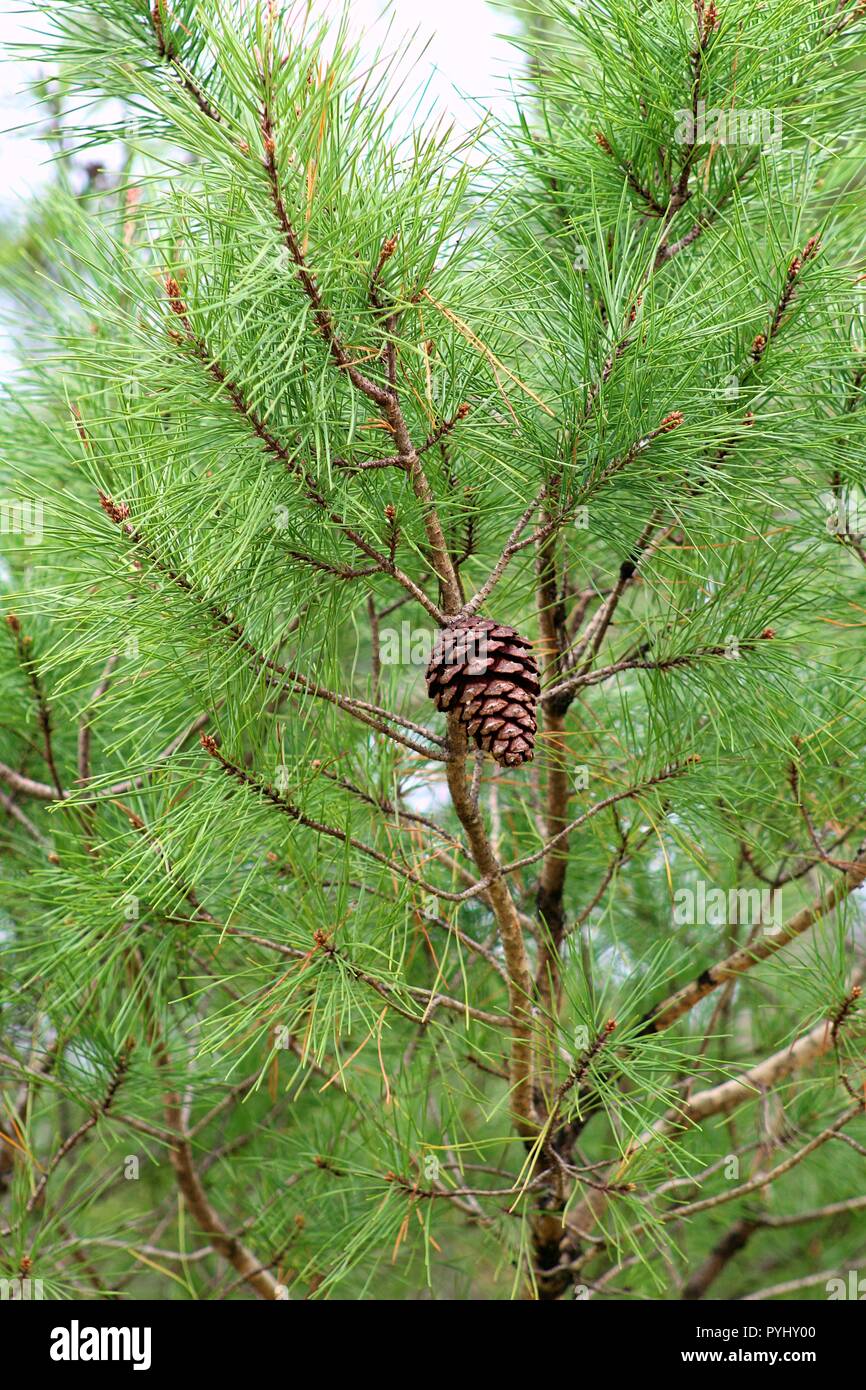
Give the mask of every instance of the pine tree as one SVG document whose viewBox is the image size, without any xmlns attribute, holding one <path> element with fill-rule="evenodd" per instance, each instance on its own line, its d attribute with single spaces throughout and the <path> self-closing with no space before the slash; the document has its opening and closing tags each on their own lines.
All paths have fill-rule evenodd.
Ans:
<svg viewBox="0 0 866 1390">
<path fill-rule="evenodd" d="M 3 269 L 21 361 L 0 411 L 5 630 L 0 648 L 0 846 L 3 850 L 0 1276 L 40 1280 L 49 1298 L 582 1298 L 825 1297 L 866 1261 L 858 1160 L 866 1150 L 861 887 L 865 879 L 862 636 L 866 598 L 864 282 L 866 8 L 860 0 L 592 0 L 539 3 L 519 42 L 528 61 L 514 121 L 459 138 L 430 116 L 403 49 L 359 54 L 343 26 L 276 4 L 228 0 L 53 0 L 44 10 L 45 102 L 58 171 Z M 118 172 L 79 176 L 82 157 L 107 146 L 124 154 Z"/>
</svg>

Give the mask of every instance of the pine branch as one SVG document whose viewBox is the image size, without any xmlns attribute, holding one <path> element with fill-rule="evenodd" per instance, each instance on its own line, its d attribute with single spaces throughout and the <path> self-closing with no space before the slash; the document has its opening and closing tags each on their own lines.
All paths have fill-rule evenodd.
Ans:
<svg viewBox="0 0 866 1390">
<path fill-rule="evenodd" d="M 546 538 L 558 523 L 552 520 L 528 537 L 523 537 L 524 530 L 546 496 L 546 487 L 543 487 L 526 509 L 516 524 L 500 556 L 488 577 L 476 593 L 461 608 L 459 618 L 467 617 L 475 614 L 483 607 L 493 590 L 502 578 L 513 556 L 522 550 Z"/>
<path fill-rule="evenodd" d="M 22 634 L 20 624 L 15 614 L 8 614 L 6 620 L 7 626 L 12 634 L 18 659 L 30 686 L 42 737 L 43 754 L 57 794 L 61 795 L 61 781 L 55 758 L 53 742 L 53 731 L 51 711 L 44 692 L 42 680 L 32 650 L 32 639 Z"/>
<path fill-rule="evenodd" d="M 719 659 L 730 659 L 730 651 L 724 646 L 715 645 L 699 648 L 693 651 L 651 660 L 643 655 L 624 658 L 605 667 L 594 670 L 582 670 L 544 692 L 544 698 L 553 701 L 564 700 L 566 696 L 572 696 L 578 689 L 602 683 L 623 672 L 641 670 L 662 672 L 689 667 L 700 661 L 712 658 Z M 739 646 L 742 654 L 757 651 L 757 642 L 771 640 L 775 635 L 774 629 L 764 629 L 754 638 L 747 638 Z"/>
<path fill-rule="evenodd" d="M 866 847 L 861 847 L 852 863 L 830 891 L 799 911 L 780 927 L 763 935 L 749 946 L 736 951 L 717 964 L 709 967 L 696 978 L 648 1013 L 644 1021 L 649 1031 L 658 1032 L 669 1027 L 720 985 L 745 973 L 759 963 L 769 958 L 831 912 L 866 881 Z"/>
<path fill-rule="evenodd" d="M 47 1165 L 33 1188 L 25 1206 L 25 1213 L 29 1214 L 41 1205 L 46 1187 L 53 1173 L 94 1127 L 103 1116 L 107 1115 L 113 1104 L 117 1093 L 127 1076 L 130 1053 L 134 1045 L 134 1040 L 129 1040 L 115 1062 L 109 1084 L 100 1102 L 94 1106 L 89 1116 L 61 1144 Z M 0 1234 L 6 1239 L 15 1228 L 7 1226 Z"/>
<path fill-rule="evenodd" d="M 24 776 L 0 762 L 0 779 L 6 782 L 14 792 L 39 800 L 48 801 L 64 801 L 74 798 L 77 804 L 81 802 L 88 803 L 102 799 L 108 799 L 125 794 L 144 785 L 149 773 L 123 779 L 103 788 L 81 795 L 77 790 L 59 789 Z M 171 758 L 188 740 L 202 729 L 212 718 L 208 713 L 199 716 L 175 737 L 154 759 L 154 767 Z"/>
<path fill-rule="evenodd" d="M 627 161 L 621 160 L 615 153 L 608 139 L 603 132 L 597 132 L 595 138 L 598 145 L 615 163 L 625 176 L 628 186 L 638 197 L 645 207 L 648 213 L 654 216 L 663 217 L 666 212 L 666 205 L 660 204 L 649 189 L 640 183 L 635 174 L 631 164 Z"/>
<path fill-rule="evenodd" d="M 681 1106 L 670 1111 L 630 1144 L 624 1158 L 610 1170 L 618 1183 L 639 1154 L 656 1143 L 662 1137 L 701 1123 L 710 1117 L 726 1114 L 800 1070 L 808 1068 L 825 1055 L 831 1044 L 830 1022 L 824 1018 L 793 1044 L 770 1056 L 738 1077 L 696 1094 Z M 726 1190 L 716 1196 L 679 1206 L 655 1218 L 663 1223 L 699 1213 L 766 1187 L 841 1132 L 844 1127 L 863 1112 L 866 1101 L 861 1101 L 846 1110 L 828 1127 L 774 1168 L 764 1171 L 751 1181 Z M 549 1273 L 550 1286 L 547 1295 L 555 1297 L 567 1286 L 574 1268 L 581 1268 L 579 1259 L 573 1266 L 575 1252 L 601 1221 L 609 1201 L 608 1189 L 598 1187 L 566 1214 L 560 1267 Z"/>
<path fill-rule="evenodd" d="M 86 786 L 90 778 L 91 728 L 91 719 L 86 717 L 107 691 L 111 682 L 111 678 L 119 658 L 118 653 L 114 652 L 106 664 L 99 682 L 91 696 L 79 726 L 78 743 L 78 781 L 80 786 Z"/>
<path fill-rule="evenodd" d="M 151 565 L 198 604 L 252 660 L 255 668 L 260 670 L 271 686 L 291 693 L 291 687 L 296 686 L 307 693 L 337 706 L 359 721 L 427 758 L 444 760 L 444 755 L 403 736 L 387 726 L 391 722 L 421 735 L 435 745 L 443 746 L 443 741 L 412 721 L 374 705 L 345 696 L 321 686 L 299 673 L 275 661 L 257 649 L 246 637 L 245 629 L 223 610 L 199 594 L 187 577 L 167 564 L 129 519 L 129 506 L 125 503 L 118 503 L 100 493 L 100 502 L 107 515 L 120 527 L 139 553 L 145 556 Z M 4 777 L 4 769 L 0 764 L 0 777 Z"/>
<path fill-rule="evenodd" d="M 459 902 L 476 895 L 487 884 L 477 884 L 463 893 L 455 894 L 430 884 L 411 869 L 338 828 L 308 817 L 295 805 L 272 787 L 233 763 L 224 756 L 212 736 L 201 734 L 201 746 L 210 756 L 217 760 L 228 775 L 258 793 L 261 797 L 297 823 L 320 834 L 336 839 L 383 866 L 397 877 L 410 882 L 427 893 L 449 901 Z"/>
<path fill-rule="evenodd" d="M 846 1262 L 838 1268 L 827 1269 L 813 1274 L 775 1284 L 741 1296 L 743 1301 L 764 1301 L 777 1297 L 799 1292 L 803 1289 L 821 1287 L 827 1288 L 830 1280 L 845 1276 L 852 1271 L 859 1271 L 866 1268 L 866 1259 L 852 1263 Z"/>
<path fill-rule="evenodd" d="M 548 856 L 552 849 L 560 845 L 574 831 L 605 809 L 624 800 L 638 799 L 647 791 L 669 780 L 683 776 L 700 760 L 696 754 L 679 764 L 675 764 L 665 768 L 642 782 L 621 792 L 613 794 L 594 804 L 580 816 L 569 823 L 548 840 L 540 850 L 503 866 L 503 873 L 510 873 L 528 866 Z"/>
<path fill-rule="evenodd" d="M 149 20 L 154 36 L 157 52 L 161 60 L 167 65 L 182 88 L 192 99 L 200 111 L 209 119 L 219 124 L 222 118 L 219 112 L 196 81 L 184 67 L 176 52 L 173 41 L 167 31 L 170 15 L 168 0 L 156 0 L 149 13 Z"/>
<path fill-rule="evenodd" d="M 496 1029 L 510 1029 L 513 1021 L 507 1016 L 491 1013 L 440 992 L 430 990 L 420 986 L 407 985 L 402 988 L 391 986 L 355 965 L 323 934 L 314 937 L 313 951 L 307 951 L 265 938 L 241 928 L 223 926 L 221 932 L 257 945 L 299 962 L 309 962 L 313 954 L 321 952 L 325 958 L 337 962 L 356 980 L 368 986 L 386 1001 L 390 1009 L 415 1024 L 428 1021 L 436 1009 L 440 1008 L 463 1015 Z M 425 1014 L 421 1019 L 400 1004 L 397 997 L 401 992 L 425 1004 Z"/>
<path fill-rule="evenodd" d="M 450 756 L 447 765 L 448 784 L 455 811 L 466 833 L 467 839 L 496 919 L 508 973 L 510 1010 L 512 1017 L 512 1043 L 509 1068 L 510 1100 L 518 1133 L 528 1142 L 534 1136 L 536 1125 L 533 1099 L 532 1014 L 532 978 L 520 919 L 485 830 L 477 805 L 473 802 L 466 772 L 466 735 L 456 716 L 449 716 L 449 738 Z"/>
<path fill-rule="evenodd" d="M 260 1297 L 274 1301 L 281 1295 L 277 1282 L 267 1269 L 263 1268 L 243 1242 L 231 1233 L 218 1215 L 207 1194 L 196 1165 L 189 1136 L 186 1129 L 180 1097 L 168 1084 L 164 1104 L 166 1125 L 174 1136 L 170 1157 L 178 1188 L 200 1233 L 206 1236 L 210 1244 L 241 1276 Z M 163 1047 L 157 1051 L 157 1062 L 164 1074 L 168 1076 L 169 1062 Z"/>
<path fill-rule="evenodd" d="M 25 830 L 28 835 L 43 849 L 50 852 L 52 848 L 51 843 L 38 829 L 20 808 L 14 800 L 4 792 L 0 792 L 0 807 Z M 0 764 L 0 777 L 5 772 L 10 773 L 12 769 L 6 769 Z"/>
<path fill-rule="evenodd" d="M 411 438 L 395 385 L 380 386 L 358 368 L 351 359 L 336 328 L 330 311 L 325 304 L 316 279 L 307 263 L 303 248 L 287 210 L 282 190 L 277 162 L 274 121 L 269 98 L 269 75 L 263 72 L 261 76 L 265 92 L 262 114 L 262 130 L 264 149 L 264 165 L 276 218 L 299 281 L 312 309 L 314 320 L 337 368 L 344 372 L 355 389 L 383 411 L 396 443 L 398 455 L 411 480 L 414 492 L 424 509 L 425 526 L 433 565 L 440 581 L 446 613 L 457 613 L 461 599 L 459 583 L 436 509 L 432 491 Z"/>
<path fill-rule="evenodd" d="M 178 341 L 186 343 L 197 359 L 226 393 L 233 407 L 249 424 L 268 452 L 278 459 L 289 473 L 302 478 L 307 496 L 324 511 L 329 521 L 343 533 L 361 553 L 374 561 L 379 570 L 394 579 L 438 621 L 443 617 L 441 611 L 414 582 L 395 565 L 392 557 L 382 554 L 354 528 L 347 525 L 342 516 L 334 510 L 321 492 L 315 479 L 297 460 L 287 445 L 280 441 L 245 398 L 240 387 L 227 373 L 206 342 L 194 332 L 187 304 L 182 297 L 177 281 L 170 277 L 165 281 L 168 298 L 172 310 L 183 326 L 183 337 L 177 336 Z"/>
</svg>

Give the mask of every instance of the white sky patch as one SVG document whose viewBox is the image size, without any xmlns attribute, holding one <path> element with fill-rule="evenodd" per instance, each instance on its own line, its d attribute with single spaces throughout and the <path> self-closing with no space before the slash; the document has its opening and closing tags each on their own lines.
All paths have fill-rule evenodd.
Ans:
<svg viewBox="0 0 866 1390">
<path fill-rule="evenodd" d="M 511 103 L 508 87 L 511 74 L 520 66 L 520 56 L 503 35 L 517 31 L 516 20 L 482 0 L 439 0 L 435 8 L 422 0 L 350 0 L 349 31 L 359 42 L 362 54 L 372 56 L 382 47 L 387 53 L 403 51 L 409 38 L 417 63 L 410 67 L 404 59 L 397 71 L 407 73 L 405 121 L 410 126 L 415 108 L 410 98 L 423 89 L 422 112 L 433 107 L 462 135 L 477 128 L 489 111 L 494 120 L 507 114 Z M 0 0 L 0 223 L 23 218 L 27 202 L 51 179 L 51 150 L 39 133 L 45 129 L 44 113 L 35 105 L 29 86 L 39 77 L 50 75 L 50 68 L 36 60 L 27 62 L 15 55 L 14 44 L 34 44 L 45 21 L 30 0 Z M 123 153 L 118 147 L 92 150 L 89 157 L 111 169 L 119 166 Z M 0 369 L 8 376 L 14 369 L 14 356 L 0 324 Z M 342 14 L 345 0 L 314 0 L 316 13 Z"/>
<path fill-rule="evenodd" d="M 484 0 L 439 0 L 434 9 L 421 0 L 394 0 L 390 7 L 381 0 L 352 0 L 350 11 L 352 31 L 363 41 L 364 48 L 374 50 L 388 32 L 388 15 L 392 16 L 391 34 L 397 45 L 401 36 L 417 35 L 414 47 L 424 51 L 417 68 L 417 77 L 428 78 L 430 94 L 464 132 L 475 127 L 483 110 L 503 115 L 510 105 L 507 85 L 510 74 L 519 64 L 520 55 L 505 37 L 518 31 L 516 19 L 494 8 Z M 334 0 L 327 7 L 337 12 L 340 0 Z"/>
<path fill-rule="evenodd" d="M 39 24 L 39 16 L 28 12 L 23 0 L 0 0 L 0 168 L 2 172 L 0 183 L 0 216 L 6 218 L 46 181 L 49 173 L 45 166 L 46 146 L 32 134 L 18 128 L 33 122 L 36 113 L 26 85 L 40 75 L 38 64 L 24 63 L 14 56 L 13 44 L 34 42 L 34 28 Z"/>
<path fill-rule="evenodd" d="M 420 0 L 352 0 L 349 11 L 351 33 L 361 42 L 362 52 L 373 54 L 380 45 L 398 50 L 414 34 L 413 52 L 421 54 L 406 87 L 410 92 L 426 84 L 426 103 L 434 103 L 462 134 L 476 127 L 487 110 L 501 117 L 509 108 L 508 82 L 520 59 L 503 34 L 516 31 L 516 22 L 483 0 L 439 0 L 435 8 Z M 33 42 L 43 21 L 38 11 L 25 0 L 0 0 L 0 169 L 0 218 L 15 216 L 22 204 L 50 178 L 49 151 L 36 132 L 25 129 L 38 115 L 27 85 L 47 70 L 36 62 L 23 62 L 14 55 L 13 44 Z M 317 0 L 317 10 L 340 14 L 343 0 Z"/>
</svg>

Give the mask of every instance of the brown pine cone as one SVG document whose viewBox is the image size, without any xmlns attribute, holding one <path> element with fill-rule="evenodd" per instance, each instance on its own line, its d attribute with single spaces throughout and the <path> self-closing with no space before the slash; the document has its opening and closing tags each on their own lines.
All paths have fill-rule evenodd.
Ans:
<svg viewBox="0 0 866 1390">
<path fill-rule="evenodd" d="M 456 621 L 437 634 L 426 676 L 429 697 L 441 712 L 455 711 L 478 748 L 490 753 L 500 765 L 517 766 L 532 759 L 537 726 L 535 710 L 540 691 L 538 667 L 529 642 L 509 626 L 473 617 Z"/>
</svg>

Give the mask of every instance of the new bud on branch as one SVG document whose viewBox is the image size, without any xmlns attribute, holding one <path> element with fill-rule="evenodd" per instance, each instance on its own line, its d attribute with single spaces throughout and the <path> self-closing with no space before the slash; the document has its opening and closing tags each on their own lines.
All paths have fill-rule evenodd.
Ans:
<svg viewBox="0 0 866 1390">
<path fill-rule="evenodd" d="M 438 710 L 455 713 L 478 748 L 490 753 L 502 766 L 517 766 L 532 759 L 537 726 L 536 706 L 540 691 L 538 667 L 529 642 L 511 627 L 485 619 L 468 618 L 456 621 L 438 633 L 426 674 L 428 693 Z"/>
</svg>

